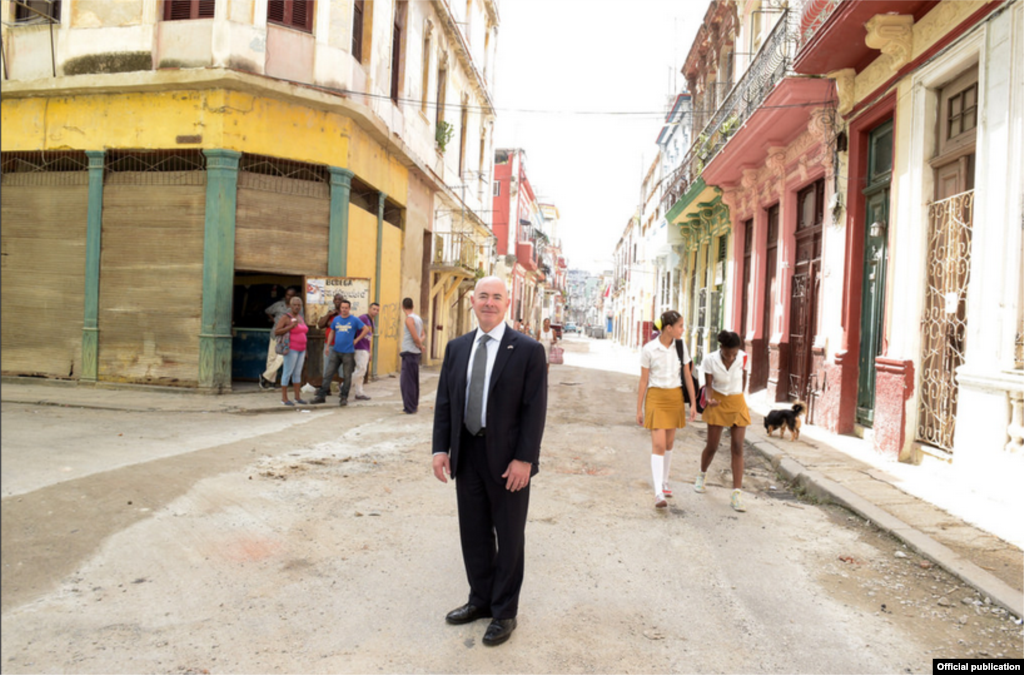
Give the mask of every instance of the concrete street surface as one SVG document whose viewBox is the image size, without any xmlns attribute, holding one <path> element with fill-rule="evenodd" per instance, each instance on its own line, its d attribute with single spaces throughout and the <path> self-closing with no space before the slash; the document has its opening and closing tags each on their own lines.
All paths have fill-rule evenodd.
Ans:
<svg viewBox="0 0 1024 675">
<path fill-rule="evenodd" d="M 397 377 L 368 385 L 369 402 L 291 409 L 279 405 L 279 391 L 220 395 L 5 381 L 2 387 L 2 604 L 0 660 L 4 673 L 475 672 L 515 673 L 586 672 L 863 673 L 930 672 L 933 657 L 1023 657 L 1021 621 L 995 600 L 853 512 L 816 500 L 779 477 L 762 452 L 747 446 L 746 514 L 731 511 L 727 438 L 712 467 L 706 495 L 691 490 L 705 430 L 700 422 L 680 433 L 672 466 L 673 498 L 668 509 L 655 510 L 650 480 L 650 435 L 635 424 L 637 358 L 600 340 L 567 339 L 567 364 L 550 368 L 548 425 L 532 492 L 519 626 L 509 642 L 493 649 L 480 644 L 486 621 L 457 627 L 444 624 L 444 613 L 464 602 L 468 591 L 459 550 L 454 485 L 437 483 L 430 472 L 430 435 L 436 368 L 423 371 L 420 414 L 402 415 Z M 956 550 L 1019 591 L 1020 548 L 995 537 L 974 551 L 962 536 Z M 909 508 L 900 516 L 920 529 Z M 947 522 L 972 527 L 945 511 Z"/>
</svg>

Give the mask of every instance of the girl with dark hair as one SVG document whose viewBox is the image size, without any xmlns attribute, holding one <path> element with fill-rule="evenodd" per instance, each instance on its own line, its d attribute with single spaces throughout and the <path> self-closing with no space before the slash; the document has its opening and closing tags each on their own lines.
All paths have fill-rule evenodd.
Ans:
<svg viewBox="0 0 1024 675">
<path fill-rule="evenodd" d="M 677 311 L 667 311 L 661 317 L 661 331 L 658 337 L 653 339 L 644 346 L 641 353 L 641 375 L 638 388 L 637 409 L 637 423 L 651 430 L 652 438 L 651 464 L 656 508 L 667 507 L 666 497 L 671 496 L 671 491 L 668 486 L 669 471 L 676 430 L 685 427 L 686 421 L 681 385 L 685 381 L 691 402 L 695 400 L 691 375 L 691 361 L 685 345 L 681 343 L 682 358 L 676 348 L 675 342 L 681 338 L 683 330 L 683 319 Z M 690 420 L 695 422 L 697 415 L 696 406 L 690 405 Z"/>
<path fill-rule="evenodd" d="M 745 511 L 742 496 L 743 457 L 745 428 L 751 424 L 749 412 L 744 395 L 748 373 L 747 356 L 740 348 L 741 340 L 737 332 L 723 331 L 718 334 L 719 350 L 708 355 L 701 365 L 708 393 L 708 402 L 701 419 L 708 424 L 706 448 L 702 452 L 700 470 L 694 483 L 694 491 L 704 493 L 706 473 L 716 453 L 724 427 L 730 428 L 730 446 L 732 463 L 733 489 L 731 497 L 731 507 L 737 511 Z"/>
</svg>

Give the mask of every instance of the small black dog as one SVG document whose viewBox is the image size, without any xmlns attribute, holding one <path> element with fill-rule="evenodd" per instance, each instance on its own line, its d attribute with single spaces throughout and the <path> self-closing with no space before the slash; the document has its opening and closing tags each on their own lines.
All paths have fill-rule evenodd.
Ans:
<svg viewBox="0 0 1024 675">
<path fill-rule="evenodd" d="M 806 404 L 801 401 L 796 401 L 790 409 L 780 409 L 771 411 L 764 417 L 764 426 L 770 437 L 776 429 L 780 430 L 780 437 L 784 438 L 787 428 L 790 432 L 792 441 L 799 440 L 801 424 L 801 417 L 806 413 Z"/>
</svg>

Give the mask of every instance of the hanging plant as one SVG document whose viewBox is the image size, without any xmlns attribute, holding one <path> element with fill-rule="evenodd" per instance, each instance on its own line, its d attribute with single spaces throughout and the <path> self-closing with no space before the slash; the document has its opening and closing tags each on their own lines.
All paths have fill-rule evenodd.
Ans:
<svg viewBox="0 0 1024 675">
<path fill-rule="evenodd" d="M 727 137 L 733 133 L 738 125 L 738 118 L 735 113 L 723 122 L 720 128 L 720 132 L 722 135 Z"/>
<path fill-rule="evenodd" d="M 435 138 L 439 151 L 444 153 L 447 145 L 453 136 L 454 130 L 454 126 L 442 120 L 437 123 Z"/>
</svg>

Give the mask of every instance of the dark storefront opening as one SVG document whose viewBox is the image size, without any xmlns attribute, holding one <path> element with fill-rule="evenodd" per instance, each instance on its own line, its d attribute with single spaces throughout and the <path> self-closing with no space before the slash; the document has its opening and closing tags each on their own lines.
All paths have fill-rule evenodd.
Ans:
<svg viewBox="0 0 1024 675">
<path fill-rule="evenodd" d="M 302 291 L 303 277 L 250 271 L 237 271 L 235 275 L 232 314 L 232 380 L 243 382 L 258 382 L 266 367 L 268 347 L 273 323 L 266 313 L 266 309 L 276 302 L 283 299 L 287 288 L 294 285 L 303 301 L 305 296 Z"/>
</svg>

